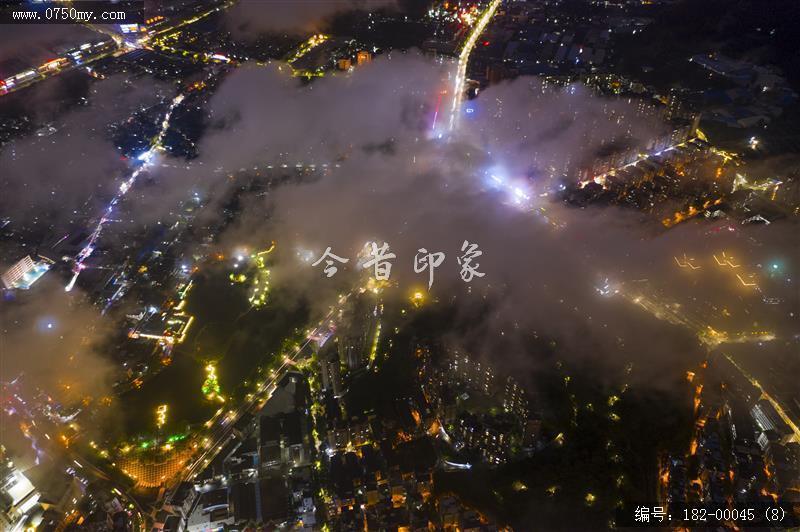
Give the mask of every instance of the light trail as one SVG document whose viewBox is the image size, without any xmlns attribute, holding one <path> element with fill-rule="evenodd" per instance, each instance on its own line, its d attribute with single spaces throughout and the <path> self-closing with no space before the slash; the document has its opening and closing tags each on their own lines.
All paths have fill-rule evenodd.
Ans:
<svg viewBox="0 0 800 532">
<path fill-rule="evenodd" d="M 453 100 L 449 122 L 449 129 L 451 132 L 456 128 L 458 111 L 461 106 L 463 100 L 464 86 L 469 58 L 479 38 L 494 15 L 502 0 L 492 0 L 487 8 L 478 20 L 465 42 L 458 59 L 458 64 L 454 86 Z"/>
<path fill-rule="evenodd" d="M 431 128 L 432 132 L 435 132 L 436 128 L 437 121 L 442 98 L 444 91 L 440 92 L 438 97 Z"/>
<path fill-rule="evenodd" d="M 160 130 L 154 139 L 149 149 L 141 154 L 137 158 L 141 163 L 120 186 L 118 191 L 107 206 L 90 236 L 88 242 L 80 251 L 76 257 L 72 271 L 73 275 L 70 281 L 64 289 L 68 292 L 72 290 L 81 272 L 85 267 L 85 261 L 92 253 L 106 223 L 111 220 L 111 215 L 115 206 L 127 193 L 133 186 L 139 176 L 153 165 L 154 153 L 163 149 L 162 143 L 168 129 L 173 111 L 184 99 L 185 95 L 181 93 L 173 99 L 162 121 Z"/>
</svg>

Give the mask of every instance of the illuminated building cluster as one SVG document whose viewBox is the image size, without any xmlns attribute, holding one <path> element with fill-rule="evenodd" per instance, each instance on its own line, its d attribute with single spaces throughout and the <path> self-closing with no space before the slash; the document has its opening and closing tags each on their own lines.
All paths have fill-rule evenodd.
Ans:
<svg viewBox="0 0 800 532">
<path fill-rule="evenodd" d="M 536 422 L 531 423 L 530 401 L 526 392 L 513 377 L 498 378 L 491 366 L 459 351 L 448 354 L 442 366 L 437 367 L 425 361 L 421 370 L 422 386 L 426 399 L 457 448 L 469 449 L 477 452 L 486 463 L 496 465 L 507 462 L 511 457 L 511 450 L 513 445 L 530 446 L 536 436 Z"/>
<path fill-rule="evenodd" d="M 51 268 L 53 261 L 45 258 L 35 261 L 28 255 L 9 268 L 2 276 L 3 285 L 8 289 L 18 289 L 27 290 Z"/>
<path fill-rule="evenodd" d="M 193 281 L 189 281 L 178 288 L 179 301 L 177 305 L 159 314 L 155 311 L 143 315 L 136 327 L 129 332 L 128 336 L 133 339 L 140 338 L 154 340 L 167 347 L 181 343 L 185 340 L 191 326 L 194 321 L 194 317 L 185 311 L 187 297 L 193 286 Z"/>
<path fill-rule="evenodd" d="M 144 456 L 132 456 L 121 458 L 117 463 L 118 468 L 135 482 L 137 486 L 144 488 L 157 487 L 174 478 L 183 469 L 191 456 L 190 450 L 183 450 Z"/>
</svg>

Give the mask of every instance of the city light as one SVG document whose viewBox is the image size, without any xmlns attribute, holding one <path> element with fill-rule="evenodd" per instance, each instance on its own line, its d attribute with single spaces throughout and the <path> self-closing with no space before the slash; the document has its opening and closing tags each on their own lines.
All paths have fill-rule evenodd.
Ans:
<svg viewBox="0 0 800 532">
<path fill-rule="evenodd" d="M 206 377 L 202 385 L 202 392 L 207 400 L 215 400 L 221 402 L 225 402 L 225 398 L 221 396 L 221 390 L 216 371 L 216 366 L 212 363 L 208 363 L 205 367 Z"/>
<path fill-rule="evenodd" d="M 410 300 L 413 306 L 417 308 L 421 307 L 425 301 L 425 294 L 421 291 L 416 291 L 411 295 Z"/>
<path fill-rule="evenodd" d="M 161 429 L 166 423 L 168 406 L 166 404 L 162 404 L 157 407 L 156 412 L 156 424 L 157 428 Z"/>
<path fill-rule="evenodd" d="M 174 109 L 182 102 L 185 96 L 181 93 L 174 97 L 161 123 L 161 127 L 150 148 L 139 157 L 142 164 L 132 172 L 130 176 L 120 185 L 118 194 L 114 196 L 105 209 L 94 229 L 88 239 L 87 243 L 81 250 L 76 257 L 72 271 L 73 275 L 70 281 L 64 289 L 69 293 L 74 287 L 78 277 L 85 266 L 85 262 L 93 252 L 104 227 L 110 219 L 115 206 L 128 192 L 132 188 L 139 176 L 153 164 L 152 157 L 153 153 L 163 149 L 162 143 L 167 132 Z"/>
<path fill-rule="evenodd" d="M 710 208 L 721 204 L 723 200 L 721 197 L 713 200 L 707 200 L 699 207 L 691 205 L 684 211 L 676 211 L 671 218 L 666 218 L 662 221 L 662 225 L 667 228 L 669 228 L 703 213 Z"/>
<path fill-rule="evenodd" d="M 735 259 L 732 257 L 727 255 L 724 250 L 719 257 L 714 253 L 713 257 L 716 263 L 720 266 L 725 267 L 729 267 L 733 269 L 741 268 L 741 265 L 736 263 Z"/>
<path fill-rule="evenodd" d="M 381 332 L 381 323 L 379 320 L 375 328 L 375 331 L 370 348 L 369 356 L 369 360 L 370 364 L 374 363 L 377 353 L 377 349 L 379 344 Z"/>
<path fill-rule="evenodd" d="M 496 12 L 503 0 L 491 0 L 487 7 L 477 20 L 464 44 L 458 57 L 456 74 L 453 89 L 453 98 L 449 121 L 449 131 L 452 133 L 455 129 L 464 95 L 467 70 L 470 56 L 475 46 L 477 41 Z"/>
<path fill-rule="evenodd" d="M 770 200 L 774 201 L 777 195 L 779 189 L 783 182 L 773 178 L 769 178 L 758 181 L 750 181 L 747 177 L 740 173 L 737 173 L 733 181 L 733 186 L 731 192 L 735 192 L 739 190 L 748 190 L 756 192 L 770 192 L 771 190 Z"/>
<path fill-rule="evenodd" d="M 751 273 L 750 277 L 749 275 L 747 280 L 744 279 L 741 274 L 736 274 L 736 276 L 744 287 L 758 287 L 758 284 L 754 281 L 752 279 L 753 277 Z"/>
<path fill-rule="evenodd" d="M 692 270 L 696 270 L 701 268 L 701 266 L 695 265 L 695 258 L 687 258 L 685 253 L 682 260 L 677 257 L 673 257 L 678 266 L 682 268 L 688 268 Z"/>
<path fill-rule="evenodd" d="M 262 306 L 266 303 L 270 285 L 270 271 L 266 265 L 267 256 L 275 249 L 276 243 L 273 241 L 267 249 L 252 254 L 250 258 L 254 265 L 255 271 L 250 293 L 248 300 L 253 307 L 258 307 Z M 247 279 L 242 279 L 242 275 L 235 278 L 237 282 L 243 282 Z"/>
<path fill-rule="evenodd" d="M 322 34 L 316 34 L 311 36 L 308 40 L 299 47 L 296 51 L 287 61 L 287 63 L 292 64 L 306 55 L 312 50 L 325 42 L 329 39 L 329 36 Z"/>
<path fill-rule="evenodd" d="M 0 87 L 0 160 L 5 193 L 0 199 L 3 342 L 2 414 L 13 434 L 0 447 L 0 521 L 10 530 L 112 526 L 133 530 L 265 528 L 335 530 L 402 528 L 583 530 L 655 524 L 666 529 L 690 528 L 683 505 L 730 513 L 737 503 L 762 502 L 793 515 L 778 526 L 796 524 L 798 413 L 794 404 L 798 334 L 796 219 L 800 213 L 800 179 L 794 164 L 796 89 L 784 33 L 764 24 L 753 2 L 737 2 L 737 32 L 722 24 L 689 24 L 680 2 L 531 2 L 492 0 L 431 0 L 422 10 L 330 1 L 322 9 L 230 0 L 148 3 L 147 20 L 85 23 L 62 35 L 47 24 L 36 24 L 37 43 L 10 34 Z M 435 293 L 418 273 L 426 248 L 448 255 Z M 737 529 L 760 524 L 732 517 L 704 524 Z M 20 475 L 33 466 L 38 477 L 60 482 L 29 482 Z M 780 1 L 773 19 L 794 20 Z M 540 516 L 518 511 L 547 501 Z M 3 14 L 42 7 L 27 1 Z"/>
</svg>

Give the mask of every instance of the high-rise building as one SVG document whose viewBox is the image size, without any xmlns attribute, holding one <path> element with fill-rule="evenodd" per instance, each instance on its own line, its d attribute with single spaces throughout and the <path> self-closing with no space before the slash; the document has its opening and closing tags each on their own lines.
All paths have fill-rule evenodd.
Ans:
<svg viewBox="0 0 800 532">
<path fill-rule="evenodd" d="M 366 365 L 368 361 L 366 350 L 366 344 L 364 336 L 360 334 L 352 334 L 348 335 L 344 335 L 339 339 L 338 344 L 339 357 L 345 364 L 349 370 L 356 370 Z"/>
<path fill-rule="evenodd" d="M 319 360 L 320 370 L 323 390 L 329 390 L 333 391 L 334 396 L 339 397 L 342 391 L 342 383 L 340 365 L 340 361 L 336 349 L 326 349 L 320 353 Z"/>
<path fill-rule="evenodd" d="M 751 415 L 754 420 L 760 429 L 764 432 L 772 431 L 780 437 L 784 437 L 791 434 L 791 430 L 782 419 L 771 403 L 762 399 L 757 402 L 751 409 Z"/>
<path fill-rule="evenodd" d="M 370 62 L 371 62 L 372 58 L 370 52 L 365 50 L 360 50 L 362 51 L 358 51 L 356 59 L 358 64 L 356 65 L 361 66 Z"/>
<path fill-rule="evenodd" d="M 523 420 L 527 419 L 529 415 L 529 403 L 526 392 L 516 381 L 512 376 L 507 377 L 503 395 L 503 408 L 506 412 L 514 415 Z"/>
<path fill-rule="evenodd" d="M 665 118 L 668 120 L 676 119 L 681 117 L 683 113 L 683 104 L 679 93 L 675 88 L 671 89 L 666 97 L 665 108 Z"/>
<path fill-rule="evenodd" d="M 2 276 L 2 281 L 6 288 L 10 289 L 14 288 L 23 289 L 27 289 L 49 270 L 52 262 L 47 260 L 35 261 L 28 255 L 9 268 Z"/>
<path fill-rule="evenodd" d="M 353 371 L 366 366 L 369 362 L 369 351 L 368 347 L 378 333 L 377 308 L 375 301 L 370 292 L 356 296 L 345 310 L 342 321 L 343 325 L 338 328 L 336 342 L 338 346 L 339 360 L 348 370 Z"/>
<path fill-rule="evenodd" d="M 455 352 L 449 362 L 449 369 L 451 376 L 463 385 L 470 387 L 487 394 L 492 393 L 495 385 L 495 376 L 492 367 L 486 363 L 482 363 L 474 358 L 470 359 L 469 355 Z"/>
<path fill-rule="evenodd" d="M 26 476 L 5 456 L 5 449 L 0 446 L 0 499 L 4 503 L 0 511 L 0 524 L 3 530 L 22 530 L 27 514 L 39 503 L 40 494 Z"/>
</svg>

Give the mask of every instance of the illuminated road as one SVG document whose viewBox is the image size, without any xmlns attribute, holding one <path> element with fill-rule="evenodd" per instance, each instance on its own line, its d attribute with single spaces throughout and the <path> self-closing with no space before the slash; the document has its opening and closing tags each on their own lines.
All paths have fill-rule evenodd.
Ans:
<svg viewBox="0 0 800 532">
<path fill-rule="evenodd" d="M 97 25 L 83 22 L 83 26 L 95 32 L 112 38 L 116 44 L 117 48 L 89 57 L 85 57 L 77 64 L 72 62 L 72 58 L 67 55 L 59 58 L 70 62 L 59 68 L 40 72 L 33 68 L 34 75 L 9 87 L 5 87 L 0 84 L 0 97 L 31 86 L 37 83 L 75 69 L 109 56 L 121 56 L 142 47 L 150 40 L 156 37 L 164 37 L 186 26 L 203 19 L 215 13 L 226 9 L 235 4 L 235 0 L 230 0 L 192 15 L 188 18 L 177 20 L 172 24 L 164 26 L 150 35 L 144 35 L 137 40 L 132 40 L 111 29 L 114 25 Z"/>
<path fill-rule="evenodd" d="M 690 315 L 678 304 L 665 304 L 643 294 L 627 290 L 621 285 L 616 292 L 658 319 L 687 328 L 697 335 L 698 339 L 710 349 L 715 348 L 723 344 L 751 342 L 755 343 L 771 341 L 777 337 L 769 333 L 747 334 L 730 335 L 726 333 L 717 331 L 708 325 L 701 319 Z M 800 427 L 792 420 L 787 411 L 777 400 L 764 389 L 761 383 L 740 366 L 730 355 L 722 354 L 742 376 L 761 392 L 761 397 L 769 402 L 793 433 L 791 441 L 800 443 Z"/>
<path fill-rule="evenodd" d="M 182 102 L 185 96 L 179 93 L 172 101 L 162 121 L 160 130 L 154 139 L 149 149 L 138 156 L 138 160 L 142 162 L 120 186 L 118 191 L 106 208 L 103 214 L 91 234 L 87 243 L 76 256 L 74 265 L 72 270 L 73 276 L 65 288 L 67 292 L 72 290 L 80 273 L 85 267 L 85 261 L 92 253 L 106 223 L 110 220 L 115 206 L 127 193 L 133 186 L 140 175 L 152 166 L 155 153 L 163 148 L 162 142 L 169 126 L 173 110 Z"/>
<path fill-rule="evenodd" d="M 200 473 L 229 442 L 233 434 L 233 427 L 244 414 L 267 401 L 276 387 L 279 380 L 283 378 L 284 374 L 295 366 L 300 356 L 315 339 L 330 326 L 332 319 L 353 293 L 352 291 L 338 299 L 338 307 L 332 308 L 329 312 L 306 337 L 306 341 L 295 349 L 291 355 L 287 355 L 272 377 L 262 383 L 250 399 L 244 402 L 235 410 L 233 415 L 223 412 L 213 417 L 211 421 L 213 428 L 211 433 L 207 437 L 209 441 L 205 446 L 205 450 L 186 466 L 180 478 L 176 479 L 174 489 L 183 481 L 192 480 Z M 174 490 L 163 499 L 168 501 Z"/>
<path fill-rule="evenodd" d="M 189 18 L 176 23 L 176 24 L 162 28 L 153 33 L 151 37 L 162 36 L 203 19 L 210 15 L 228 8 L 234 5 L 237 2 L 234 0 L 230 0 L 218 5 L 217 5 L 199 13 L 193 15 Z"/>
<path fill-rule="evenodd" d="M 695 137 L 685 141 L 657 151 L 639 154 L 636 159 L 628 163 L 583 181 L 579 181 L 579 188 L 585 188 L 591 181 L 608 189 L 607 182 L 608 178 L 628 168 L 634 167 L 640 163 L 650 160 L 654 157 L 658 157 L 677 149 L 684 148 L 691 143 L 699 139 Z"/>
<path fill-rule="evenodd" d="M 459 125 L 460 110 L 462 105 L 465 92 L 466 75 L 470 57 L 481 35 L 485 30 L 503 0 L 492 0 L 476 22 L 463 45 L 458 58 L 457 69 L 453 89 L 453 96 L 449 119 L 449 130 L 451 134 Z M 490 187 L 504 192 L 508 198 L 508 204 L 516 208 L 530 212 L 554 228 L 562 228 L 566 226 L 565 222 L 554 218 L 553 213 L 535 199 L 526 179 L 509 178 L 508 176 L 497 175 L 489 173 L 487 181 Z M 436 134 L 436 125 L 441 99 L 440 93 L 435 109 L 432 127 L 432 131 Z"/>
<path fill-rule="evenodd" d="M 489 172 L 485 172 L 485 176 L 474 176 L 491 188 L 503 192 L 506 197 L 506 203 L 514 208 L 529 212 L 556 229 L 565 227 L 566 223 L 555 218 L 553 211 L 548 209 L 534 197 L 527 179 L 510 176 L 499 175 Z M 459 125 L 459 118 L 465 92 L 466 75 L 470 57 L 481 35 L 485 30 L 503 0 L 492 0 L 476 21 L 462 47 L 458 57 L 457 67 L 453 89 L 453 95 L 449 118 L 449 130 L 452 134 Z M 437 131 L 437 122 L 442 95 L 448 93 L 444 89 L 438 95 L 431 127 L 431 132 L 441 139 L 442 133 Z M 546 191 L 539 196 L 546 196 L 550 193 Z"/>
<path fill-rule="evenodd" d="M 72 57 L 68 55 L 62 56 L 50 62 L 51 63 L 62 61 L 62 66 L 51 69 L 33 68 L 26 72 L 31 76 L 23 80 L 16 80 L 13 86 L 0 85 L 0 97 L 29 87 L 37 83 L 54 77 L 67 72 L 86 66 L 103 58 L 128 52 L 122 52 L 118 49 L 113 49 L 87 57 L 82 57 L 80 63 L 74 63 Z"/>
<path fill-rule="evenodd" d="M 465 42 L 459 55 L 455 80 L 453 89 L 454 91 L 451 112 L 449 122 L 449 131 L 454 131 L 458 121 L 459 110 L 463 101 L 464 90 L 464 86 L 466 79 L 466 74 L 469 58 L 476 44 L 478 39 L 483 32 L 498 8 L 502 0 L 492 0 L 487 8 L 479 18 Z"/>
<path fill-rule="evenodd" d="M 790 417 L 783 407 L 771 395 L 766 392 L 759 382 L 735 362 L 733 358 L 727 354 L 723 354 L 728 361 L 755 387 L 761 392 L 761 398 L 766 399 L 773 407 L 784 422 L 792 430 L 793 435 L 790 439 L 791 442 L 800 443 L 800 429 L 794 421 Z"/>
</svg>

